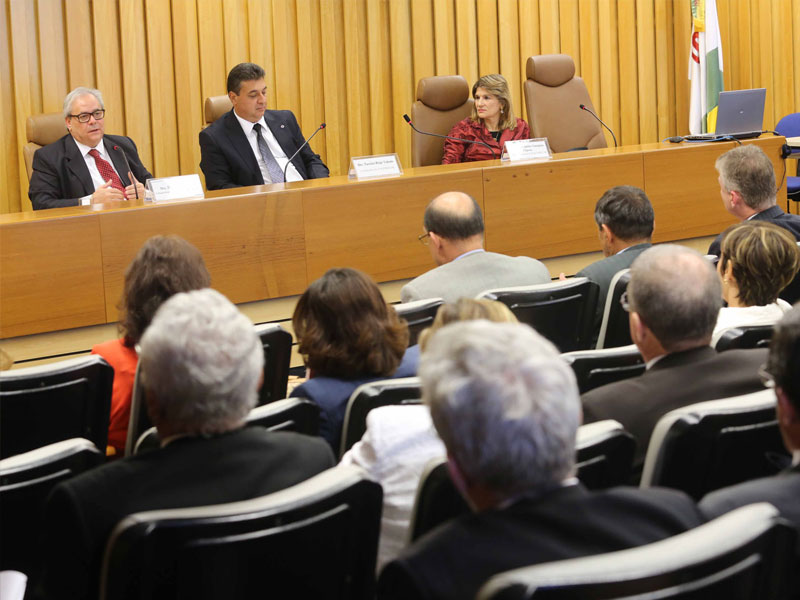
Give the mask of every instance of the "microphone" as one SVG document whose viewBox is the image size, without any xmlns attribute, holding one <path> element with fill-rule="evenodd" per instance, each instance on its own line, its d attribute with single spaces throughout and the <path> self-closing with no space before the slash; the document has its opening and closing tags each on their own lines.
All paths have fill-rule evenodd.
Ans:
<svg viewBox="0 0 800 600">
<path fill-rule="evenodd" d="M 291 162 L 299 153 L 303 149 L 318 132 L 326 127 L 326 123 L 322 122 L 313 134 L 307 139 L 305 141 L 289 159 L 286 164 L 283 171 L 284 183 L 286 179 L 286 174 L 288 167 Z"/>
<path fill-rule="evenodd" d="M 615 147 L 618 147 L 617 141 L 615 136 L 613 132 L 594 112 L 583 104 L 580 104 L 579 107 L 590 114 L 599 122 L 610 132 L 614 141 Z"/>
<path fill-rule="evenodd" d="M 126 164 L 127 170 L 131 177 L 134 177 L 127 158 L 125 153 L 119 145 L 115 145 L 112 149 L 116 151 L 120 151 Z M 138 189 L 133 180 L 131 183 L 134 186 L 135 196 L 137 200 L 139 199 L 138 194 Z"/>
<path fill-rule="evenodd" d="M 470 144 L 481 144 L 490 150 L 494 159 L 498 159 L 494 149 L 486 143 L 480 140 L 471 140 L 459 138 L 418 130 L 413 124 L 407 114 L 403 114 L 403 119 L 409 124 L 414 131 L 420 134 L 438 137 Z"/>
</svg>

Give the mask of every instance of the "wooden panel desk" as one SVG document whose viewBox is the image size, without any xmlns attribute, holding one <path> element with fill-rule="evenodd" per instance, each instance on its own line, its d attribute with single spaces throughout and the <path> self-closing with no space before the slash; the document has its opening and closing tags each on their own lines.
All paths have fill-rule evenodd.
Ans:
<svg viewBox="0 0 800 600">
<path fill-rule="evenodd" d="M 124 271 L 142 243 L 152 235 L 174 233 L 187 239 L 201 250 L 211 273 L 213 285 L 237 303 L 298 294 L 329 267 L 352 266 L 364 270 L 380 282 L 412 277 L 431 268 L 429 252 L 415 239 L 422 231 L 422 213 L 429 199 L 446 190 L 462 190 L 475 196 L 486 216 L 486 245 L 488 250 L 546 258 L 597 250 L 596 229 L 592 216 L 595 202 L 606 188 L 623 183 L 644 187 L 653 202 L 656 214 L 656 241 L 676 240 L 718 233 L 734 220 L 723 210 L 713 163 L 718 155 L 734 146 L 732 142 L 690 146 L 657 144 L 559 154 L 549 162 L 507 165 L 499 161 L 409 169 L 399 178 L 357 182 L 344 177 L 210 192 L 205 200 L 153 205 L 136 202 L 0 215 L 0 339 L 116 321 Z M 781 137 L 764 136 L 751 142 L 760 145 L 780 168 Z"/>
</svg>

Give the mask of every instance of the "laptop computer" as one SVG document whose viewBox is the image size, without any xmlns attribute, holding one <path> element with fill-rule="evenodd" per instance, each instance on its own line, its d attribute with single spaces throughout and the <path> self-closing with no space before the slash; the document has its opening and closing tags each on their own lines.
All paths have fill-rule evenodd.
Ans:
<svg viewBox="0 0 800 600">
<path fill-rule="evenodd" d="M 719 96 L 716 129 L 715 133 L 685 136 L 684 139 L 690 141 L 694 140 L 703 141 L 728 138 L 745 139 L 758 137 L 762 132 L 763 120 L 766 92 L 766 88 L 752 89 L 720 92 Z"/>
</svg>

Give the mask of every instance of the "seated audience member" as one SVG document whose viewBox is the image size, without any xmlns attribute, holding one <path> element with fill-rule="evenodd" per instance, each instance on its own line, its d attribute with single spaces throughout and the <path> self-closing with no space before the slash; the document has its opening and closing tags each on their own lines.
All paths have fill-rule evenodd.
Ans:
<svg viewBox="0 0 800 600">
<path fill-rule="evenodd" d="M 382 406 L 370 411 L 367 417 L 367 429 L 362 439 L 343 456 L 340 464 L 358 466 L 364 469 L 374 481 L 381 483 L 384 493 L 381 532 L 378 554 L 377 570 L 394 558 L 407 542 L 410 518 L 420 477 L 425 466 L 431 459 L 445 456 L 444 446 L 433 428 L 428 407 L 423 405 Z M 463 298 L 454 303 L 441 306 L 432 325 L 420 334 L 419 346 L 423 353 L 432 333 L 451 322 L 484 319 L 495 322 L 518 322 L 508 306 L 496 301 Z"/>
<path fill-rule="evenodd" d="M 135 145 L 131 138 L 104 134 L 105 110 L 101 94 L 97 89 L 78 87 L 71 91 L 64 100 L 63 113 L 68 133 L 58 140 L 36 151 L 33 158 L 32 171 L 28 194 L 34 210 L 49 208 L 83 205 L 119 200 L 130 200 L 136 197 L 143 198 L 145 193 L 144 182 L 152 176 L 142 164 Z"/>
<path fill-rule="evenodd" d="M 227 93 L 234 108 L 208 127 L 200 131 L 201 169 L 204 173 L 207 189 L 212 190 L 329 177 L 329 171 L 318 155 L 314 153 L 309 145 L 303 146 L 305 139 L 293 113 L 288 110 L 266 110 L 267 89 L 264 69 L 254 63 L 240 63 L 230 70 L 227 80 Z"/>
<path fill-rule="evenodd" d="M 308 398 L 320 406 L 320 435 L 328 441 L 336 455 L 339 451 L 343 422 L 349 397 L 359 385 L 371 381 L 395 377 L 400 378 L 416 375 L 416 353 L 405 355 L 409 335 L 407 325 L 399 319 L 394 309 L 386 304 L 377 285 L 366 274 L 353 269 L 342 268 L 328 270 L 321 278 L 313 282 L 299 299 L 294 312 L 292 322 L 298 345 L 298 352 L 303 356 L 309 379 L 292 391 L 291 396 Z"/>
<path fill-rule="evenodd" d="M 598 284 L 599 288 L 595 333 L 599 333 L 607 296 L 611 281 L 616 273 L 630 267 L 635 258 L 651 246 L 651 239 L 654 227 L 654 212 L 650 202 L 644 191 L 637 187 L 624 185 L 613 187 L 605 192 L 596 204 L 594 216 L 603 253 L 605 258 L 589 265 L 576 273 L 576 277 L 586 277 Z"/>
<path fill-rule="evenodd" d="M 249 499 L 292 486 L 332 466 L 334 460 L 326 443 L 313 437 L 243 426 L 247 413 L 256 405 L 263 367 L 263 350 L 251 322 L 217 291 L 206 289 L 174 295 L 161 306 L 141 340 L 142 379 L 149 414 L 159 433 L 162 448 L 102 466 L 58 485 L 47 502 L 45 519 L 44 570 L 39 591 L 44 598 L 78 599 L 96 597 L 105 545 L 114 526 L 125 516 L 142 511 L 218 504 Z"/>
<path fill-rule="evenodd" d="M 786 230 L 768 222 L 748 221 L 731 227 L 722 234 L 721 253 L 717 268 L 722 284 L 722 296 L 727 306 L 720 309 L 711 344 L 715 345 L 720 337 L 728 328 L 753 325 L 773 325 L 792 307 L 777 295 L 791 282 L 800 268 L 800 248 Z"/>
<path fill-rule="evenodd" d="M 455 599 L 474 598 L 478 589 L 490 576 L 517 567 L 623 549 L 660 540 L 699 525 L 704 521 L 694 502 L 676 490 L 619 488 L 596 492 L 588 490 L 574 478 L 575 439 L 581 412 L 576 379 L 553 345 L 526 325 L 474 321 L 447 325 L 431 338 L 420 367 L 424 402 L 430 407 L 433 423 L 446 448 L 449 468 L 456 485 L 475 513 L 461 516 L 424 535 L 384 568 L 379 579 L 378 598 L 422 598 Z"/>
<path fill-rule="evenodd" d="M 123 293 L 119 307 L 121 319 L 118 326 L 123 337 L 93 346 L 92 353 L 102 356 L 114 369 L 114 375 L 109 424 L 108 444 L 120 455 L 124 452 L 130 415 L 132 391 L 138 360 L 136 346 L 160 305 L 167 299 L 176 293 L 205 288 L 210 285 L 210 277 L 201 254 L 192 244 L 176 236 L 156 236 L 146 241 L 126 270 Z"/>
<path fill-rule="evenodd" d="M 424 215 L 424 225 L 425 233 L 419 239 L 429 247 L 433 260 L 438 266 L 407 283 L 401 290 L 402 302 L 408 302 L 428 298 L 441 297 L 447 302 L 452 303 L 462 297 L 474 297 L 482 292 L 493 288 L 547 283 L 551 281 L 547 268 L 539 261 L 526 256 L 514 257 L 485 251 L 483 247 L 484 222 L 479 205 L 471 196 L 462 192 L 447 192 L 436 197 L 429 203 Z"/>
<path fill-rule="evenodd" d="M 757 372 L 766 357 L 766 350 L 733 350 L 719 354 L 709 345 L 721 303 L 721 283 L 710 262 L 697 252 L 686 247 L 665 244 L 652 247 L 641 254 L 631 266 L 631 279 L 622 302 L 628 312 L 631 337 L 645 360 L 647 369 L 643 375 L 596 388 L 582 395 L 584 419 L 587 423 L 606 419 L 616 419 L 633 435 L 638 443 L 633 467 L 640 472 L 652 431 L 660 418 L 669 411 L 693 403 L 743 394 L 763 389 Z"/>
<path fill-rule="evenodd" d="M 793 523 L 796 528 L 800 529 L 800 435 L 800 303 L 786 314 L 776 326 L 769 350 L 769 355 L 764 370 L 769 385 L 775 389 L 777 419 L 786 448 L 793 454 L 792 467 L 776 476 L 754 480 L 712 492 L 701 501 L 700 507 L 711 519 L 738 507 L 757 502 L 769 502 L 778 508 L 782 515 Z"/>
<path fill-rule="evenodd" d="M 511 140 L 528 139 L 530 135 L 529 125 L 522 119 L 515 117 L 507 81 L 502 75 L 494 74 L 481 77 L 473 86 L 472 91 L 474 102 L 471 116 L 457 123 L 450 131 L 448 136 L 466 140 L 476 141 L 482 143 L 471 143 L 445 139 L 442 164 L 487 160 L 501 157 L 504 144 Z"/>
</svg>

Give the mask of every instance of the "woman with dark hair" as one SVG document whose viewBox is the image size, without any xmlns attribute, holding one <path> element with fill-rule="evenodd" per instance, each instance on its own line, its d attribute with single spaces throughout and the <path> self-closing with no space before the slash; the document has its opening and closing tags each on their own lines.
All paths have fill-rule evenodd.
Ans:
<svg viewBox="0 0 800 600">
<path fill-rule="evenodd" d="M 119 328 L 122 338 L 95 345 L 91 353 L 101 355 L 114 369 L 114 377 L 109 425 L 108 445 L 120 453 L 124 451 L 127 436 L 132 390 L 138 359 L 136 346 L 160 305 L 174 294 L 209 287 L 210 277 L 201 254 L 195 246 L 177 236 L 155 236 L 146 241 L 126 270 L 123 294 L 118 307 L 120 314 Z"/>
<path fill-rule="evenodd" d="M 307 368 L 308 380 L 293 390 L 291 396 L 309 398 L 320 406 L 320 435 L 328 441 L 337 455 L 339 450 L 342 427 L 348 399 L 357 386 L 370 381 L 395 377 L 408 377 L 416 374 L 416 360 L 404 357 L 408 341 L 408 326 L 399 319 L 393 308 L 387 305 L 375 283 L 362 272 L 347 268 L 331 269 L 309 286 L 297 303 L 292 320 L 299 351 Z"/>
</svg>

